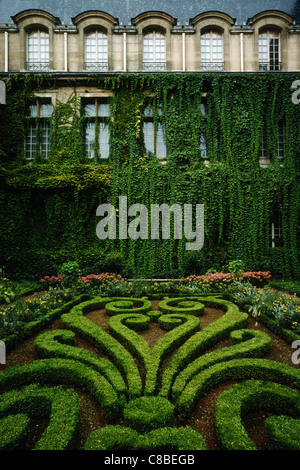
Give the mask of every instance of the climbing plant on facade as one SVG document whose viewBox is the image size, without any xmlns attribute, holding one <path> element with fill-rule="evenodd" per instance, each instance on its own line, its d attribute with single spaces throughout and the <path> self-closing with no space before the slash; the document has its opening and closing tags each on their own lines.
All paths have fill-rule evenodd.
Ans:
<svg viewBox="0 0 300 470">
<path fill-rule="evenodd" d="M 175 277 L 193 272 L 202 273 L 209 268 L 222 269 L 231 259 L 242 259 L 247 269 L 270 269 L 274 275 L 298 278 L 300 274 L 299 259 L 299 120 L 300 108 L 291 102 L 291 86 L 298 74 L 272 74 L 252 75 L 228 74 L 122 74 L 114 76 L 91 75 L 86 77 L 86 85 L 108 93 L 110 102 L 110 159 L 86 159 L 84 123 L 80 109 L 77 79 L 67 78 L 59 83 L 50 75 L 40 76 L 14 75 L 7 78 L 8 105 L 1 108 L 1 183 L 1 237 L 4 247 L 1 260 L 14 275 L 34 275 L 47 260 L 57 264 L 72 259 L 83 260 L 83 267 L 91 269 L 97 260 L 103 260 L 110 251 L 121 254 L 124 272 L 131 275 Z M 120 194 L 128 196 L 128 204 L 141 203 L 150 208 L 151 204 L 205 204 L 205 243 L 203 250 L 190 254 L 184 248 L 184 240 L 98 240 L 95 234 L 97 204 L 108 202 L 116 206 Z M 24 141 L 26 129 L 25 108 L 34 93 L 50 92 L 59 88 L 69 89 L 69 98 L 62 102 L 57 101 L 51 120 L 51 146 L 48 160 L 28 162 L 24 159 Z M 154 154 L 146 153 L 143 131 L 143 112 L 148 105 L 152 105 L 154 129 L 161 123 L 168 157 L 164 165 Z M 272 248 L 270 236 L 275 217 L 280 218 L 281 241 Z M 284 158 L 277 158 L 279 126 L 284 122 Z M 270 164 L 264 168 L 258 164 L 263 140 Z"/>
</svg>

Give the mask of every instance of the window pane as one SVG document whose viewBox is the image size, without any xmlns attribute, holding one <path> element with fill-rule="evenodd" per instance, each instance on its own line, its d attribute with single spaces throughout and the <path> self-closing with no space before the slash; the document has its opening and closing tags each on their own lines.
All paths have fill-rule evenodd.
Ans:
<svg viewBox="0 0 300 470">
<path fill-rule="evenodd" d="M 87 116 L 96 116 L 96 105 L 94 101 L 93 103 L 89 103 L 85 104 L 84 109 L 84 115 Z"/>
<path fill-rule="evenodd" d="M 40 117 L 51 117 L 52 113 L 52 104 L 50 103 L 41 103 L 40 106 Z"/>
<path fill-rule="evenodd" d="M 202 70 L 218 70 L 223 68 L 223 43 L 222 35 L 218 33 L 213 31 L 209 31 L 201 35 L 200 43 L 201 49 L 201 56 Z M 221 63 L 222 65 L 217 65 Z M 216 68 L 215 63 L 217 66 Z"/>
<path fill-rule="evenodd" d="M 159 122 L 157 130 L 157 152 L 156 150 L 157 156 L 158 158 L 165 159 L 166 157 L 166 146 L 164 141 L 163 130 L 162 126 Z"/>
<path fill-rule="evenodd" d="M 33 159 L 34 156 L 36 152 L 36 141 L 37 131 L 35 122 L 31 122 L 28 126 L 26 135 L 25 150 L 25 155 L 26 159 Z"/>
<path fill-rule="evenodd" d="M 86 156 L 89 158 L 93 158 L 94 156 L 94 152 L 95 132 L 95 124 L 94 122 L 92 123 L 88 123 L 86 126 L 86 140 L 85 138 L 86 146 Z"/>
<path fill-rule="evenodd" d="M 41 149 L 41 153 L 44 158 L 48 158 L 49 154 L 50 146 L 50 125 L 48 122 L 44 122 L 42 126 L 42 136 Z"/>
<path fill-rule="evenodd" d="M 37 62 L 42 63 L 40 62 L 49 63 L 49 35 L 46 31 L 36 30 L 28 34 L 27 50 L 27 54 L 28 62 L 33 62 L 33 63 Z"/>
<path fill-rule="evenodd" d="M 205 133 L 202 133 L 200 137 L 200 154 L 202 158 L 204 158 L 208 157 L 207 147 L 206 142 L 206 138 Z"/>
<path fill-rule="evenodd" d="M 279 34 L 275 31 L 269 30 L 260 33 L 258 42 L 259 64 L 260 70 L 280 70 L 280 41 Z"/>
<path fill-rule="evenodd" d="M 154 123 L 150 121 L 151 122 L 145 122 L 143 123 L 144 141 L 146 152 L 150 152 L 150 153 L 154 154 Z"/>
<path fill-rule="evenodd" d="M 85 62 L 86 60 L 85 68 L 95 70 L 95 66 L 99 65 L 99 68 L 101 64 L 101 69 L 107 70 L 108 52 L 108 42 L 107 35 L 101 31 L 97 30 L 86 34 L 85 40 Z"/>
<path fill-rule="evenodd" d="M 166 45 L 165 36 L 162 32 L 154 31 L 144 35 L 143 42 L 143 59 L 144 65 L 148 70 L 151 69 L 156 70 L 154 69 L 165 70 L 166 54 Z M 156 64 L 159 64 L 157 69 Z"/>
<path fill-rule="evenodd" d="M 102 122 L 100 122 L 99 131 L 99 137 L 100 157 L 103 158 L 108 158 L 109 156 L 109 129 L 107 124 Z"/>
<path fill-rule="evenodd" d="M 98 103 L 98 116 L 103 117 L 109 117 L 110 115 L 110 107 L 108 102 L 107 101 L 103 101 L 99 100 Z"/>
<path fill-rule="evenodd" d="M 37 104 L 32 104 L 28 106 L 26 111 L 26 115 L 30 117 L 37 117 Z"/>
</svg>

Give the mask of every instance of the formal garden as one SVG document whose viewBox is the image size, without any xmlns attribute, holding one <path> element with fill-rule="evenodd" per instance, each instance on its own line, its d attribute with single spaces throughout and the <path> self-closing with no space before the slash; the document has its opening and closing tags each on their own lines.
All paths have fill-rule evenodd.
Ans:
<svg viewBox="0 0 300 470">
<path fill-rule="evenodd" d="M 3 279 L 1 285 L 0 337 L 6 344 L 7 361 L 1 365 L 0 440 L 2 449 L 80 450 L 234 450 L 299 449 L 300 402 L 299 398 L 300 374 L 296 352 L 300 344 L 300 317 L 299 282 L 273 282 L 270 272 L 209 272 L 201 276 L 194 275 L 175 280 L 131 280 L 114 273 L 80 275 L 77 262 L 67 262 L 61 268 L 59 275 L 42 277 L 38 283 L 16 282 Z"/>
</svg>

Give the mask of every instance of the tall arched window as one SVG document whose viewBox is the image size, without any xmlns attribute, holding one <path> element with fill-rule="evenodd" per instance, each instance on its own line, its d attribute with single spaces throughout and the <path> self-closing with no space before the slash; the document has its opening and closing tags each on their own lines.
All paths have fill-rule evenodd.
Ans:
<svg viewBox="0 0 300 470">
<path fill-rule="evenodd" d="M 276 71 L 281 70 L 280 45 L 280 36 L 278 32 L 273 30 L 268 29 L 263 31 L 259 34 L 258 44 L 259 52 L 259 71 Z"/>
<path fill-rule="evenodd" d="M 94 30 L 86 33 L 85 38 L 85 64 L 84 66 L 85 70 L 94 71 L 108 71 L 108 40 L 107 35 L 104 31 L 98 30 Z"/>
<path fill-rule="evenodd" d="M 143 70 L 166 70 L 166 44 L 165 35 L 163 32 L 156 30 L 152 30 L 144 34 L 143 41 Z"/>
<path fill-rule="evenodd" d="M 26 69 L 29 71 L 49 71 L 49 33 L 45 30 L 37 29 L 28 33 L 27 38 L 27 58 Z"/>
<path fill-rule="evenodd" d="M 223 38 L 221 33 L 217 31 L 212 30 L 208 31 L 206 30 L 201 36 L 201 70 L 221 71 L 224 69 L 223 48 Z"/>
</svg>

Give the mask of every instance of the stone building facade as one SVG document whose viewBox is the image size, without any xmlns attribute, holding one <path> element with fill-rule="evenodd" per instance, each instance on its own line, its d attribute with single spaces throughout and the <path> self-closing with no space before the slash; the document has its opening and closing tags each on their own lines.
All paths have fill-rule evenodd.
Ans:
<svg viewBox="0 0 300 470">
<path fill-rule="evenodd" d="M 29 9 L 12 14 L 10 23 L 0 22 L 0 72 L 53 72 L 57 73 L 116 72 L 147 72 L 151 71 L 186 72 L 210 71 L 217 72 L 251 72 L 280 71 L 287 72 L 300 70 L 300 25 L 296 13 L 292 15 L 283 11 L 273 10 L 259 11 L 240 24 L 230 13 L 218 11 L 201 11 L 182 25 L 171 13 L 159 11 L 145 11 L 134 17 L 125 25 L 115 16 L 103 11 L 83 11 L 74 16 L 67 25 L 56 15 L 59 11 L 46 11 L 38 9 Z"/>
</svg>

